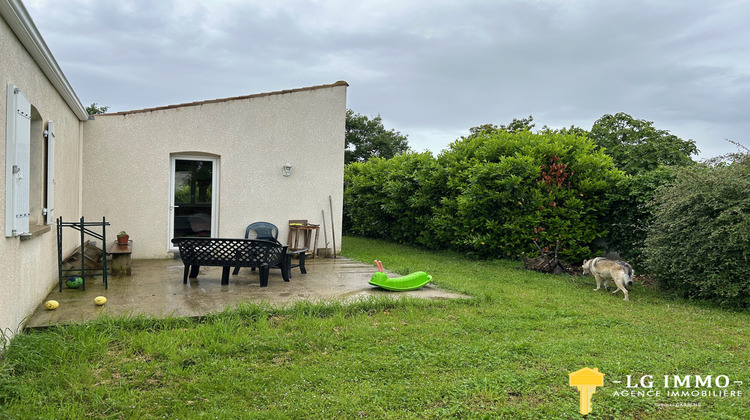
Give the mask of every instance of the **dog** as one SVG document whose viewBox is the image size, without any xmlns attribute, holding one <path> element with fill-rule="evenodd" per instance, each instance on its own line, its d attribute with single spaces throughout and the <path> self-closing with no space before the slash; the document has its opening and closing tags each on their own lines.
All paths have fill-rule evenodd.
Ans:
<svg viewBox="0 0 750 420">
<path fill-rule="evenodd" d="M 632 268 L 628 263 L 624 262 L 610 260 L 602 257 L 598 257 L 591 260 L 583 260 L 583 273 L 595 276 L 597 286 L 595 291 L 600 290 L 603 279 L 605 290 L 608 290 L 608 283 L 611 278 L 617 287 L 613 294 L 621 290 L 623 291 L 625 301 L 629 301 L 628 292 L 625 286 L 632 286 L 634 272 Z"/>
</svg>

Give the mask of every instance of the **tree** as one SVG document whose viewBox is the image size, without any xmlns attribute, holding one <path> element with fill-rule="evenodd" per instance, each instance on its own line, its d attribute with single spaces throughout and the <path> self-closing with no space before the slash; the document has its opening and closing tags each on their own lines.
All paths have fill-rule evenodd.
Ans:
<svg viewBox="0 0 750 420">
<path fill-rule="evenodd" d="M 614 115 L 606 114 L 595 122 L 590 132 L 589 138 L 600 147 L 605 149 L 605 153 L 612 157 L 617 168 L 629 174 L 636 174 L 657 169 L 660 165 L 677 166 L 686 166 L 695 163 L 690 157 L 694 154 L 699 152 L 693 140 L 684 140 L 672 134 L 666 130 L 659 130 L 653 127 L 653 122 L 635 118 L 625 113 L 618 113 Z"/>
<path fill-rule="evenodd" d="M 722 155 L 711 158 L 704 161 L 707 165 L 716 167 L 723 166 L 728 164 L 741 162 L 750 159 L 750 149 L 738 142 L 730 139 L 724 139 L 728 142 L 736 146 L 739 152 L 732 152 Z"/>
<path fill-rule="evenodd" d="M 514 119 L 507 125 L 502 125 L 498 126 L 494 124 L 486 124 L 479 126 L 469 128 L 470 133 L 469 138 L 473 138 L 482 135 L 487 135 L 499 132 L 518 133 L 525 131 L 530 131 L 535 125 L 533 122 L 533 116 L 530 115 L 528 118 Z"/>
<path fill-rule="evenodd" d="M 90 115 L 103 114 L 107 112 L 109 108 L 108 106 L 102 106 L 100 107 L 97 103 L 93 103 L 85 108 L 89 116 Z"/>
<path fill-rule="evenodd" d="M 345 158 L 345 164 L 366 161 L 372 157 L 390 158 L 409 150 L 406 136 L 395 130 L 386 130 L 379 115 L 371 119 L 364 115 L 356 114 L 351 110 L 347 110 L 346 119 Z"/>
<path fill-rule="evenodd" d="M 545 125 L 539 132 L 541 134 L 552 134 L 575 135 L 583 137 L 589 137 L 589 132 L 579 127 L 572 125 L 567 128 L 556 129 L 549 127 Z"/>
<path fill-rule="evenodd" d="M 528 116 L 530 117 L 518 119 L 515 118 L 507 125 L 486 124 L 479 126 L 469 128 L 470 133 L 469 138 L 473 138 L 480 135 L 499 133 L 497 132 L 519 133 L 525 131 L 531 132 L 535 125 L 533 122 L 533 116 Z M 585 137 L 589 137 L 589 132 L 579 127 L 572 125 L 568 128 L 555 129 L 545 125 L 536 133 L 540 134 L 551 134 L 576 135 Z"/>
</svg>

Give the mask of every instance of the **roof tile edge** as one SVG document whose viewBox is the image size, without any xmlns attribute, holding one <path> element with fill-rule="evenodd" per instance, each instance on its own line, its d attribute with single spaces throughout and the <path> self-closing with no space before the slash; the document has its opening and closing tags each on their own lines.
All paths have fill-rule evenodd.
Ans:
<svg viewBox="0 0 750 420">
<path fill-rule="evenodd" d="M 224 98 L 208 100 L 186 103 L 134 110 L 111 113 L 107 113 L 95 115 L 95 117 L 104 116 L 125 115 L 150 112 L 184 107 L 197 106 L 208 104 L 225 102 L 270 96 L 322 89 L 343 86 L 350 86 L 346 81 L 338 81 L 332 84 L 318 85 L 307 87 L 298 88 L 262 93 Z"/>
</svg>

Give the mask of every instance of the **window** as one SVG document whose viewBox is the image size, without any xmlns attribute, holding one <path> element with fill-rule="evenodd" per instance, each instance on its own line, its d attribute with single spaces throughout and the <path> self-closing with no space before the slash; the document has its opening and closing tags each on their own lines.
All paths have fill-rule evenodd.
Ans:
<svg viewBox="0 0 750 420">
<path fill-rule="evenodd" d="M 31 237 L 34 231 L 46 232 L 50 229 L 38 229 L 54 222 L 53 210 L 54 176 L 54 123 L 49 120 L 47 130 L 44 130 L 44 122 L 42 116 L 17 87 L 8 84 L 6 126 L 6 190 L 5 237 Z"/>
</svg>

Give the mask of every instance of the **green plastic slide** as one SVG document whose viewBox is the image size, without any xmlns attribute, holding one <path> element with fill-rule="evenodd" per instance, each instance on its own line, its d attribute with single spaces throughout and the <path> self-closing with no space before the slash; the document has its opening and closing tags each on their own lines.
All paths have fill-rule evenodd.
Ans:
<svg viewBox="0 0 750 420">
<path fill-rule="evenodd" d="M 422 271 L 416 272 L 397 278 L 388 278 L 383 269 L 382 262 L 375 259 L 375 262 L 378 268 L 378 272 L 374 273 L 369 283 L 369 284 L 380 287 L 387 290 L 396 291 L 406 291 L 418 289 L 424 286 L 431 281 L 433 277 Z"/>
</svg>

